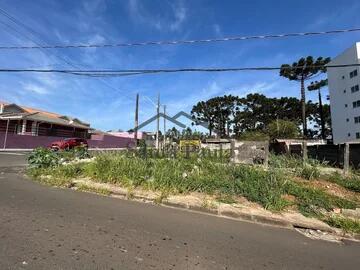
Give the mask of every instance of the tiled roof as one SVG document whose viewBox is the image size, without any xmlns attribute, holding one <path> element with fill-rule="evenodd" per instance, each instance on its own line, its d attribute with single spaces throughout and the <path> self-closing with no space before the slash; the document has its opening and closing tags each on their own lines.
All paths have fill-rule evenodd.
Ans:
<svg viewBox="0 0 360 270">
<path fill-rule="evenodd" d="M 22 119 L 26 119 L 45 122 L 67 126 L 89 129 L 90 128 L 90 124 L 84 122 L 78 119 L 46 111 L 25 106 L 20 106 L 14 103 L 9 103 L 0 101 L 0 103 L 6 106 L 13 105 L 19 108 L 25 112 L 7 112 L 0 114 L 3 118 L 18 117 Z"/>
</svg>

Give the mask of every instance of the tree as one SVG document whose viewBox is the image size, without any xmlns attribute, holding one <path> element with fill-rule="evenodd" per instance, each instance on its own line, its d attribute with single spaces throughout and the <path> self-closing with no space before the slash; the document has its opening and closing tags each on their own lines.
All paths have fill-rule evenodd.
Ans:
<svg viewBox="0 0 360 270">
<path fill-rule="evenodd" d="M 267 132 L 271 139 L 279 138 L 283 138 L 290 139 L 295 138 L 299 136 L 299 129 L 296 123 L 292 122 L 293 121 L 281 120 L 275 120 L 269 124 L 268 129 L 267 127 Z"/>
<path fill-rule="evenodd" d="M 325 131 L 326 133 L 325 127 L 325 123 L 324 112 L 322 103 L 321 88 L 322 88 L 328 85 L 328 80 L 326 79 L 324 80 L 312 82 L 311 83 L 308 87 L 309 92 L 310 91 L 314 91 L 318 90 L 319 108 L 320 121 L 321 131 L 321 137 L 322 139 L 326 139 L 326 136 Z"/>
<path fill-rule="evenodd" d="M 194 105 L 191 112 L 192 117 L 198 121 L 205 122 L 207 122 L 210 135 L 211 136 L 214 128 L 215 114 L 215 109 L 212 105 L 209 101 L 201 101 Z"/>
<path fill-rule="evenodd" d="M 299 59 L 298 62 L 294 62 L 292 65 L 286 64 L 282 64 L 280 71 L 280 76 L 287 78 L 291 81 L 297 81 L 301 83 L 301 96 L 302 116 L 303 136 L 306 137 L 307 133 L 306 111 L 305 88 L 305 84 L 304 86 L 305 81 L 311 79 L 316 75 L 320 73 L 326 72 L 326 68 L 325 65 L 330 62 L 330 58 L 328 56 L 327 58 L 319 57 L 314 61 L 314 58 L 311 56 L 307 56 L 309 57 Z"/>
<path fill-rule="evenodd" d="M 180 131 L 176 129 L 176 127 L 171 128 L 173 129 L 169 129 L 166 133 L 166 137 L 170 139 L 172 141 L 177 141 L 179 139 L 180 135 Z"/>
<path fill-rule="evenodd" d="M 217 134 L 221 137 L 230 135 L 230 127 L 232 123 L 232 119 L 236 109 L 236 101 L 238 98 L 231 95 L 225 95 L 221 97 L 215 97 L 210 99 L 206 101 L 201 101 L 196 104 L 193 108 L 191 112 L 192 117 L 197 121 L 203 121 L 208 123 L 208 125 L 210 136 L 212 135 L 212 131 L 215 130 Z"/>
</svg>

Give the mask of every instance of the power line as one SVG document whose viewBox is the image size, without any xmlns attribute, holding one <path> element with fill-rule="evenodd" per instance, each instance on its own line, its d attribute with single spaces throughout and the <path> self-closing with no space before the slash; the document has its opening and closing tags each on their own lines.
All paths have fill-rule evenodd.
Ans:
<svg viewBox="0 0 360 270">
<path fill-rule="evenodd" d="M 56 58 L 64 63 L 69 66 L 76 69 L 79 68 L 88 68 L 86 65 L 75 64 L 64 56 L 61 56 L 56 53 L 47 51 L 41 47 L 49 46 L 45 40 L 41 38 L 41 34 L 25 24 L 20 21 L 15 17 L 4 10 L 5 9 L 0 8 L 0 15 L 2 15 L 8 19 L 14 24 L 18 27 L 21 28 L 27 32 L 27 34 L 22 33 L 17 29 L 10 25 L 2 21 L 0 23 L 4 25 L 13 31 L 29 40 L 38 46 L 34 46 L 46 55 L 51 57 L 52 54 Z M 93 76 L 89 75 L 89 77 L 94 77 L 102 83 L 107 87 L 118 92 L 122 92 L 122 95 L 126 96 L 129 100 L 133 98 L 124 90 L 121 90 L 116 88 L 110 84 L 103 78 L 100 78 L 106 76 Z M 40 42 L 33 38 L 33 37 L 37 38 Z M 126 76 L 125 74 L 121 76 Z M 10 32 L 12 35 L 14 34 Z M 64 64 L 59 64 L 62 65 Z"/>
<path fill-rule="evenodd" d="M 72 44 L 64 45 L 60 44 L 56 45 L 34 46 L 0 46 L 0 50 L 12 50 L 35 49 L 66 49 L 97 48 L 102 48 L 125 47 L 139 46 L 158 45 L 172 45 L 187 44 L 206 43 L 219 42 L 236 41 L 240 41 L 260 39 L 273 39 L 277 38 L 300 37 L 306 36 L 327 35 L 345 33 L 355 32 L 360 31 L 360 28 L 350 28 L 348 29 L 335 30 L 312 32 L 303 32 L 291 33 L 275 34 L 267 35 L 245 36 L 238 36 L 219 38 L 202 39 L 186 40 L 173 40 L 136 42 L 125 43 L 103 44 Z"/>
<path fill-rule="evenodd" d="M 119 76 L 126 76 L 146 74 L 168 73 L 189 72 L 228 72 L 251 71 L 269 71 L 280 70 L 285 68 L 292 69 L 302 69 L 305 67 L 296 67 L 287 66 L 283 67 L 243 67 L 221 68 L 185 68 L 163 69 L 124 69 L 112 70 L 108 69 L 90 70 L 80 70 L 58 69 L 0 69 L 0 73 L 22 73 L 26 72 L 37 73 L 58 73 L 75 75 L 96 77 L 99 76 L 106 76 L 110 77 Z M 353 64 L 346 64 L 330 65 L 326 65 L 326 68 L 335 68 L 356 67 L 360 66 L 360 63 L 355 63 Z M 310 65 L 306 68 L 319 68 L 324 67 L 323 65 Z"/>
</svg>

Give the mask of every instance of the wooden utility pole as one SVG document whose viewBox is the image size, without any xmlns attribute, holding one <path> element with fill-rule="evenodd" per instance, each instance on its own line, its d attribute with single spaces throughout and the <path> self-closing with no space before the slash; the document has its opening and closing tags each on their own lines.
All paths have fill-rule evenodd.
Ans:
<svg viewBox="0 0 360 270">
<path fill-rule="evenodd" d="M 137 94 L 136 96 L 136 100 L 135 117 L 135 124 L 134 135 L 135 145 L 135 149 L 138 146 L 137 142 L 138 136 L 137 137 L 138 133 L 138 117 L 139 101 L 139 94 Z"/>
<path fill-rule="evenodd" d="M 164 112 L 164 127 L 163 142 L 163 149 L 164 149 L 166 141 L 166 117 L 165 119 L 166 113 L 166 105 L 163 106 Z"/>
<path fill-rule="evenodd" d="M 159 135 L 160 121 L 159 123 L 160 119 L 160 94 L 158 94 L 157 111 L 157 120 L 156 137 L 156 149 L 159 149 Z"/>
</svg>

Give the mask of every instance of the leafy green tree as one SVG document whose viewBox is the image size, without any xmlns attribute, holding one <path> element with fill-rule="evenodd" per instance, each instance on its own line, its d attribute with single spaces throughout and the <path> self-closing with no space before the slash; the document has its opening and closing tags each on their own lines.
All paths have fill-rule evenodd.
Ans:
<svg viewBox="0 0 360 270">
<path fill-rule="evenodd" d="M 307 133 L 306 109 L 305 90 L 305 81 L 306 81 L 312 78 L 316 75 L 320 73 L 326 72 L 326 68 L 325 65 L 330 62 L 330 58 L 318 57 L 315 61 L 311 55 L 305 58 L 301 58 L 296 62 L 291 65 L 287 64 L 282 64 L 280 72 L 280 76 L 287 78 L 291 81 L 297 81 L 301 83 L 301 98 L 302 114 L 303 136 L 306 137 Z"/>
<path fill-rule="evenodd" d="M 170 139 L 172 141 L 177 141 L 179 139 L 180 135 L 181 134 L 179 130 L 176 129 L 176 127 L 172 127 L 174 128 L 168 130 L 166 133 L 166 137 Z"/>
<path fill-rule="evenodd" d="M 210 135 L 211 136 L 214 129 L 215 123 L 215 108 L 212 103 L 213 102 L 207 101 L 201 101 L 194 105 L 191 112 L 192 117 L 197 121 L 206 122 L 208 123 L 208 127 Z"/>
<path fill-rule="evenodd" d="M 192 132 L 191 128 L 187 127 L 189 128 L 183 129 L 181 134 L 180 139 L 191 139 L 192 137 Z"/>
<path fill-rule="evenodd" d="M 299 136 L 299 129 L 297 124 L 291 121 L 283 120 L 275 120 L 268 125 L 267 132 L 271 139 L 281 138 L 285 138 L 289 139 L 296 138 Z"/>
<path fill-rule="evenodd" d="M 243 132 L 236 136 L 236 137 L 238 140 L 249 141 L 262 141 L 269 140 L 269 136 L 264 132 L 262 131 L 248 130 L 244 132 Z"/>
<path fill-rule="evenodd" d="M 214 130 L 221 137 L 230 135 L 230 127 L 232 123 L 232 118 L 236 109 L 236 100 L 239 98 L 229 95 L 225 95 L 221 97 L 215 97 L 210 99 L 206 101 L 201 101 L 196 104 L 193 108 L 191 112 L 192 115 L 196 121 L 203 121 L 208 123 L 209 131 L 211 136 Z"/>
<path fill-rule="evenodd" d="M 321 134 L 321 138 L 324 139 L 326 138 L 326 134 L 325 121 L 324 111 L 322 102 L 321 89 L 322 88 L 328 85 L 328 80 L 326 79 L 324 80 L 312 82 L 311 83 L 308 87 L 308 90 L 311 91 L 318 91 L 319 112 L 320 118 Z"/>
</svg>

